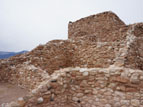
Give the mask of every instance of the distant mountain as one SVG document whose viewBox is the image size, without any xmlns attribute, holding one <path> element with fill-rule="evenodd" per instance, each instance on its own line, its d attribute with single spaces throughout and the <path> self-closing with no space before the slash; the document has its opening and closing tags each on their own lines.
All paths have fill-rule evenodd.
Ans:
<svg viewBox="0 0 143 107">
<path fill-rule="evenodd" d="M 25 51 L 15 52 L 8 52 L 0 51 L 0 59 L 3 59 L 8 58 L 12 56 L 19 55 L 17 54 L 22 54 L 27 52 L 29 51 Z"/>
</svg>

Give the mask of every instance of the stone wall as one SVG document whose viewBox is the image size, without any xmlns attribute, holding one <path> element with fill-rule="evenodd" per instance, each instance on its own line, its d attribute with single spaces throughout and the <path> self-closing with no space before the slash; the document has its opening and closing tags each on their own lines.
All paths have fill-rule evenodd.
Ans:
<svg viewBox="0 0 143 107">
<path fill-rule="evenodd" d="M 128 25 L 123 24 L 121 20 L 113 13 L 109 12 L 104 12 L 106 13 L 91 16 L 81 19 L 75 22 L 69 23 L 69 32 L 68 30 L 69 36 L 69 40 L 77 41 L 77 42 L 73 57 L 74 66 L 87 67 L 108 67 L 112 64 L 114 64 L 117 66 L 123 66 L 135 69 L 142 69 L 143 64 L 142 59 L 143 59 L 140 53 L 142 53 L 142 48 L 141 48 L 143 41 L 142 43 L 143 31 L 143 25 L 142 23 L 138 23 L 130 25 L 126 26 Z M 81 35 L 79 34 L 79 32 L 85 31 L 88 33 Z M 108 29 L 107 32 L 104 28 Z M 117 20 L 112 20 L 115 18 Z M 103 19 L 105 20 L 103 22 L 102 18 Z M 103 26 L 98 26 L 101 25 Z M 97 31 L 95 30 L 98 29 Z"/>
<path fill-rule="evenodd" d="M 126 38 L 124 42 L 124 46 L 122 49 L 121 47 L 116 58 L 116 62 L 114 63 L 118 63 L 119 61 L 120 65 L 130 68 L 134 69 L 138 69 L 143 70 L 142 65 L 143 67 L 143 57 L 142 52 L 143 46 L 142 48 L 143 40 L 143 24 L 141 23 L 136 23 L 138 24 L 129 25 L 128 30 L 126 33 Z"/>
<path fill-rule="evenodd" d="M 82 42 L 78 44 L 77 43 L 75 50 L 73 54 L 73 58 L 72 60 L 74 67 L 78 66 L 79 67 L 86 67 L 90 68 L 97 67 L 103 68 L 108 67 L 114 63 L 114 60 L 119 49 L 122 47 L 119 42 L 93 42 L 95 43 L 87 42 Z"/>
<path fill-rule="evenodd" d="M 26 107 L 35 107 L 33 106 L 40 107 L 92 107 L 119 107 L 123 106 L 128 107 L 142 107 L 143 105 L 143 72 L 140 70 L 136 70 L 125 68 L 120 68 L 113 66 L 109 67 L 111 68 L 90 68 L 92 69 L 84 68 L 67 68 L 56 71 L 52 74 L 50 79 L 42 82 L 36 89 L 32 90 L 32 95 L 30 95 L 34 97 L 29 97 L 25 102 Z"/>
<path fill-rule="evenodd" d="M 102 42 L 100 41 L 104 41 L 104 42 L 109 40 L 110 42 L 113 38 L 113 40 L 118 40 L 114 38 L 116 38 L 120 36 L 124 36 L 122 35 L 124 34 L 120 35 L 118 33 L 119 31 L 124 32 L 125 32 L 126 28 L 126 25 L 118 18 L 119 17 L 114 14 L 115 13 L 109 12 L 105 12 L 103 13 L 99 13 L 101 14 L 94 15 L 84 18 L 81 19 L 74 22 L 70 22 L 68 26 L 68 37 L 69 39 L 73 39 L 84 36 L 87 35 L 85 36 L 90 36 L 90 35 L 94 36 L 97 41 Z M 117 36 L 114 35 L 116 35 L 117 33 Z M 110 36 L 110 40 L 109 38 Z"/>
<path fill-rule="evenodd" d="M 27 54 L 22 54 L 24 55 L 17 55 L 17 56 L 6 59 L 0 60 L 0 81 L 9 81 L 9 80 L 12 76 L 12 74 L 16 73 L 16 66 L 23 64 L 24 61 L 25 63 L 28 59 L 28 58 L 24 56 Z"/>
<path fill-rule="evenodd" d="M 25 64 L 13 66 L 9 67 L 9 69 L 2 72 L 1 70 L 0 77 L 0 82 L 7 82 L 13 84 L 15 84 L 21 87 L 22 88 L 27 88 L 25 89 L 31 90 L 33 89 L 37 86 L 43 81 L 49 77 L 49 76 L 46 71 L 43 70 L 37 67 L 36 67 L 33 65 L 28 64 L 28 62 L 23 63 Z"/>
<path fill-rule="evenodd" d="M 73 55 L 73 51 L 72 46 L 70 41 L 66 40 L 54 40 L 49 42 L 45 45 L 41 45 L 39 46 L 29 53 L 30 59 L 30 63 L 35 65 L 36 67 L 40 67 L 42 69 L 47 71 L 47 73 L 51 74 L 55 71 L 53 70 L 58 70 L 58 69 L 72 66 L 72 62 L 71 60 Z"/>
<path fill-rule="evenodd" d="M 69 24 L 69 39 L 67 40 L 54 40 L 49 42 L 45 45 L 40 45 L 27 54 L 20 56 L 13 57 L 7 60 L 2 61 L 6 64 L 2 64 L 0 67 L 3 71 L 10 71 L 11 68 L 9 66 L 15 65 L 22 64 L 27 61 L 30 64 L 35 66 L 36 67 L 40 67 L 40 69 L 44 70 L 51 75 L 54 71 L 62 68 L 69 67 L 77 67 L 75 66 L 83 67 L 87 67 L 91 68 L 96 67 L 108 67 L 112 64 L 116 64 L 116 65 L 129 67 L 137 69 L 142 69 L 142 57 L 138 58 L 135 57 L 139 56 L 141 56 L 134 53 L 137 48 L 136 48 L 130 44 L 134 44 L 138 47 L 143 43 L 141 42 L 136 44 L 134 42 L 139 40 L 139 38 L 141 38 L 143 34 L 143 24 L 139 23 L 131 25 L 125 25 L 114 13 L 110 12 L 105 12 L 103 13 L 87 17 L 79 20 L 75 22 Z M 85 31 L 88 33 L 82 36 L 79 36 L 76 32 L 81 30 L 82 31 L 86 30 Z M 4 75 L 1 77 L 5 77 Z"/>
<path fill-rule="evenodd" d="M 125 66 L 129 68 L 139 69 L 143 70 L 143 50 L 142 52 L 143 48 L 143 44 L 142 46 L 143 42 L 143 38 L 141 37 L 136 39 L 135 40 L 130 46 L 130 50 L 129 48 L 128 53 L 126 60 L 125 61 Z"/>
</svg>

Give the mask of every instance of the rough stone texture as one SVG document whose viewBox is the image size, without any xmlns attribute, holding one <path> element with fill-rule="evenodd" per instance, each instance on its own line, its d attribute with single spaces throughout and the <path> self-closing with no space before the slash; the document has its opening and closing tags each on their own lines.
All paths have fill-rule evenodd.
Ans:
<svg viewBox="0 0 143 107">
<path fill-rule="evenodd" d="M 118 18 L 119 17 L 114 14 L 115 13 L 109 12 L 103 12 L 105 13 L 100 13 L 96 15 L 88 16 L 90 17 L 83 18 L 77 21 L 72 23 L 73 22 L 69 23 L 68 29 L 69 27 L 68 32 L 68 37 L 71 39 L 73 39 L 86 36 L 94 36 L 94 39 L 97 41 L 103 42 L 108 41 L 108 42 L 111 41 L 115 41 L 113 40 L 117 41 L 118 40 L 117 38 L 121 39 L 120 38 L 122 37 L 116 36 L 115 36 L 116 34 L 119 35 L 118 32 L 121 30 L 121 31 L 126 30 L 125 27 L 126 25 Z M 120 29 L 121 27 L 122 29 Z M 122 36 L 124 36 L 123 34 Z"/>
<path fill-rule="evenodd" d="M 43 81 L 38 87 L 33 90 L 34 93 L 27 99 L 25 101 L 25 105 L 28 107 L 79 107 L 90 107 L 94 106 L 101 107 L 114 107 L 129 106 L 127 107 L 133 106 L 138 107 L 141 105 L 143 105 L 142 101 L 143 89 L 143 80 L 141 80 L 136 84 L 132 83 L 131 81 L 132 77 L 134 74 L 138 74 L 138 78 L 139 77 L 143 76 L 143 72 L 140 70 L 135 70 L 127 68 L 117 67 L 112 67 L 108 68 L 92 68 L 88 69 L 82 68 L 67 68 L 55 71 L 48 80 Z M 123 75 L 128 74 L 126 77 Z M 89 74 L 87 75 L 82 76 L 84 75 L 83 74 Z"/>
<path fill-rule="evenodd" d="M 75 22 L 70 22 L 69 25 L 68 36 L 68 40 L 55 40 L 51 41 L 44 45 L 40 45 L 31 51 L 22 55 L 15 56 L 8 59 L 0 60 L 0 81 L 16 84 L 21 87 L 28 89 L 30 94 L 13 102 L 6 103 L 1 106 L 6 107 L 15 107 L 13 106 L 22 107 L 142 107 L 143 105 L 143 50 L 143 23 L 138 23 L 130 25 L 125 25 L 114 13 L 110 12 L 106 12 L 90 16 L 79 20 Z"/>
</svg>

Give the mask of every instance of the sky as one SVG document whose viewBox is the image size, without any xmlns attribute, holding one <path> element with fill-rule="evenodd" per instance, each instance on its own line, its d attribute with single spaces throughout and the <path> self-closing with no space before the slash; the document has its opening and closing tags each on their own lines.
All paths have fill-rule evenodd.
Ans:
<svg viewBox="0 0 143 107">
<path fill-rule="evenodd" d="M 18 52 L 16 51 L 26 50 L 30 51 L 31 50 L 40 44 L 44 44 L 51 40 L 56 39 L 67 39 L 68 26 L 68 22 L 71 21 L 75 21 L 83 17 L 84 17 L 102 12 L 107 11 L 112 11 L 118 15 L 126 24 L 131 24 L 139 22 L 143 22 L 143 0 L 0 0 L 0 51 L 11 51 Z"/>
</svg>

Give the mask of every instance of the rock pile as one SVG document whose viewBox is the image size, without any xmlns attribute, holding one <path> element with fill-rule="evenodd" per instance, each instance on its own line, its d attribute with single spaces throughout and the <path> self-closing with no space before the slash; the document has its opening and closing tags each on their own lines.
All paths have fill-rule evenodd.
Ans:
<svg viewBox="0 0 143 107">
<path fill-rule="evenodd" d="M 70 22 L 68 32 L 68 40 L 55 40 L 51 41 L 44 45 L 40 45 L 34 49 L 30 52 L 18 56 L 12 57 L 8 59 L 0 60 L 0 81 L 12 83 L 29 90 L 29 94 L 22 98 L 19 98 L 17 101 L 2 105 L 5 107 L 16 107 L 14 106 L 23 107 L 143 107 L 143 51 L 143 23 L 138 23 L 130 25 L 126 25 L 112 12 L 105 12 L 99 14 L 90 16 L 79 20 L 75 22 Z"/>
</svg>

